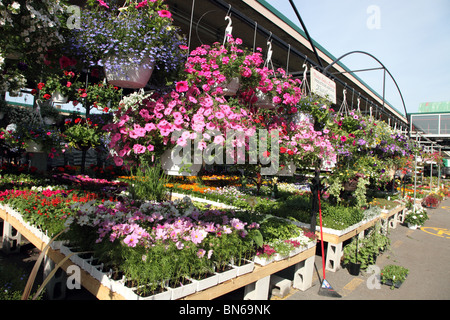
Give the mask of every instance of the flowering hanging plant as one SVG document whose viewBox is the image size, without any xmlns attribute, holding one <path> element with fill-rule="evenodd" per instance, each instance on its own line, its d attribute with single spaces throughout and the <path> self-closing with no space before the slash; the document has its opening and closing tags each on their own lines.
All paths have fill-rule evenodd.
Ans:
<svg viewBox="0 0 450 320">
<path fill-rule="evenodd" d="M 16 125 L 12 126 L 10 125 L 5 128 L 1 128 L 0 131 L 0 138 L 1 142 L 13 152 L 17 152 L 21 150 L 24 150 L 26 147 L 25 141 L 23 135 L 16 131 L 17 126 Z"/>
<path fill-rule="evenodd" d="M 31 125 L 10 126 L 5 129 L 0 129 L 0 137 L 12 151 L 23 151 L 29 146 L 30 140 L 42 147 L 42 151 L 47 152 L 52 159 L 55 156 L 57 152 L 61 150 L 62 135 L 59 130 L 50 128 L 42 124 L 41 126 Z"/>
<path fill-rule="evenodd" d="M 259 81 L 259 77 L 260 67 L 263 61 L 261 52 L 251 52 L 242 48 L 242 41 L 239 37 L 235 39 L 228 35 L 222 45 L 218 41 L 212 45 L 202 45 L 196 49 L 192 50 L 185 64 L 186 79 L 177 83 L 177 92 L 183 92 L 194 86 L 212 95 L 222 95 L 224 92 L 223 87 L 233 79 L 237 78 L 239 82 L 239 87 L 242 91 L 255 86 Z"/>
<path fill-rule="evenodd" d="M 128 0 L 120 7 L 113 1 L 89 0 L 80 17 L 80 28 L 72 29 L 68 41 L 70 50 L 79 54 L 81 59 L 90 66 L 97 65 L 110 67 L 113 71 L 118 71 L 118 64 L 129 66 L 139 64 L 148 69 L 156 62 L 155 69 L 167 72 L 177 70 L 183 58 L 180 46 L 185 42 L 177 34 L 177 28 L 172 25 L 171 13 L 163 0 L 150 0 L 138 1 Z"/>
<path fill-rule="evenodd" d="M 77 101 L 80 100 L 87 99 L 88 103 L 91 104 L 95 108 L 104 112 L 109 112 L 110 109 L 117 109 L 117 107 L 122 95 L 122 90 L 115 86 L 104 82 L 99 83 L 88 84 L 87 88 L 84 87 L 79 89 L 78 87 L 76 95 Z"/>
<path fill-rule="evenodd" d="M 66 142 L 72 147 L 79 149 L 87 149 L 91 147 L 95 147 L 100 145 L 102 132 L 97 124 L 93 123 L 90 118 L 83 118 L 79 117 L 73 120 L 66 120 L 65 124 L 66 128 L 63 132 L 64 137 Z"/>
<path fill-rule="evenodd" d="M 329 141 L 328 133 L 315 131 L 310 124 L 295 124 L 291 119 L 299 111 L 294 105 L 301 97 L 299 83 L 286 76 L 275 85 L 281 87 L 272 90 L 280 92 L 286 108 L 279 110 L 267 110 L 253 107 L 255 89 L 261 83 L 262 75 L 269 69 L 260 67 L 263 61 L 260 54 L 247 53 L 236 46 L 241 43 L 239 39 L 229 38 L 227 45 L 202 46 L 192 51 L 186 63 L 185 79 L 177 82 L 173 91 L 161 96 L 139 93 L 135 93 L 123 98 L 115 115 L 113 123 L 104 128 L 111 133 L 110 147 L 113 151 L 115 162 L 119 165 L 128 160 L 138 163 L 140 158 L 158 156 L 173 144 L 183 147 L 196 139 L 195 149 L 203 152 L 211 143 L 219 150 L 230 142 L 233 147 L 244 145 L 246 153 L 250 151 L 248 139 L 258 133 L 258 129 L 266 129 L 268 133 L 275 129 L 279 135 L 270 139 L 280 139 L 283 164 L 287 164 L 295 158 L 300 162 L 310 164 L 315 155 L 326 160 L 334 160 L 335 156 L 334 151 Z M 236 74 L 232 72 L 240 72 L 236 75 L 244 80 L 241 87 L 233 96 L 225 96 L 220 85 L 215 87 L 215 83 L 223 84 Z M 245 141 L 229 141 L 226 134 L 228 130 L 244 133 Z M 264 156 L 269 158 L 271 151 L 269 146 Z M 286 91 L 292 90 L 292 96 Z"/>
<path fill-rule="evenodd" d="M 70 100 L 74 99 L 76 94 L 77 90 L 81 84 L 77 80 L 78 76 L 72 71 L 63 70 L 60 74 L 56 74 L 47 78 L 45 82 L 40 82 L 37 86 L 39 90 L 40 95 L 44 100 L 48 100 L 52 98 L 52 95 L 58 92 L 63 96 L 68 98 Z"/>
<path fill-rule="evenodd" d="M 298 105 L 302 97 L 301 86 L 301 79 L 293 79 L 290 75 L 286 74 L 285 70 L 279 67 L 276 71 L 268 69 L 267 67 L 263 67 L 260 71 L 261 79 L 259 84 L 256 89 L 267 95 L 275 105 L 283 106 L 277 110 L 279 112 L 284 110 L 287 114 L 295 114 L 298 110 L 296 106 Z"/>
<path fill-rule="evenodd" d="M 40 65 L 35 62 L 43 62 L 45 53 L 51 48 L 65 42 L 61 30 L 61 25 L 65 21 L 64 16 L 67 11 L 67 5 L 65 1 L 59 0 L 55 1 L 51 0 L 35 1 L 33 2 L 25 0 L 4 0 L 0 2 L 0 18 L 2 26 L 2 37 L 0 40 L 0 51 L 7 56 L 13 54 L 27 61 L 29 65 L 33 64 Z"/>
</svg>

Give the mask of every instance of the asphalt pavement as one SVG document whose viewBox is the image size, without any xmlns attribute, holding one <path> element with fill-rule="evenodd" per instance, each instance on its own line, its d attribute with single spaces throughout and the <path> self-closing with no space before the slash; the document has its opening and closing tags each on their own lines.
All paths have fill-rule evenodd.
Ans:
<svg viewBox="0 0 450 320">
<path fill-rule="evenodd" d="M 341 298 L 335 298 L 319 295 L 319 290 L 322 279 L 322 259 L 320 255 L 316 255 L 313 283 L 312 287 L 305 291 L 293 290 L 284 298 L 272 297 L 272 299 L 291 300 L 446 300 L 450 299 L 450 199 L 446 199 L 440 203 L 439 207 L 435 209 L 427 209 L 429 219 L 422 228 L 413 230 L 399 223 L 395 229 L 389 229 L 389 237 L 391 241 L 390 249 L 379 256 L 371 272 L 362 272 L 357 276 L 350 275 L 347 269 L 341 268 L 335 272 L 325 271 L 326 278 L 335 291 L 340 294 Z M 386 285 L 380 284 L 378 277 L 380 270 L 387 264 L 399 264 L 410 270 L 406 281 L 397 289 L 392 289 Z"/>
</svg>

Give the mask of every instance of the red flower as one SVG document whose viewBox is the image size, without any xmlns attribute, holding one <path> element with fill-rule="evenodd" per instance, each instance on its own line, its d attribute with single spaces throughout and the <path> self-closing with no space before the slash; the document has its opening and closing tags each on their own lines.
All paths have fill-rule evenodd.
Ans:
<svg viewBox="0 0 450 320">
<path fill-rule="evenodd" d="M 50 100 L 51 96 L 50 94 L 45 94 L 44 93 L 43 98 L 48 100 L 49 98 Z"/>
<path fill-rule="evenodd" d="M 280 147 L 280 153 L 286 153 L 286 150 L 288 150 L 284 147 Z"/>
<path fill-rule="evenodd" d="M 43 90 L 42 89 L 45 85 L 45 83 L 40 82 L 40 84 L 39 82 L 37 86 L 39 90 Z"/>
<path fill-rule="evenodd" d="M 72 65 L 72 63 L 71 59 L 65 56 L 62 56 L 59 60 L 60 68 L 63 69 L 64 69 Z"/>
</svg>

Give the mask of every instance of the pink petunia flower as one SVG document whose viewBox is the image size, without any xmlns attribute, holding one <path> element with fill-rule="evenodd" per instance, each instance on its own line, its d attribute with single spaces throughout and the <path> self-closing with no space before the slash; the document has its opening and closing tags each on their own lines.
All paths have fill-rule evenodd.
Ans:
<svg viewBox="0 0 450 320">
<path fill-rule="evenodd" d="M 171 14 L 170 11 L 166 10 L 162 10 L 158 11 L 159 16 L 162 18 L 171 18 Z"/>
<path fill-rule="evenodd" d="M 141 154 L 145 152 L 146 151 L 146 147 L 143 146 L 139 144 L 135 144 L 133 147 L 133 150 L 135 154 Z"/>
<path fill-rule="evenodd" d="M 184 92 L 188 91 L 189 87 L 187 81 L 180 81 L 176 83 L 176 91 L 179 92 Z"/>
</svg>

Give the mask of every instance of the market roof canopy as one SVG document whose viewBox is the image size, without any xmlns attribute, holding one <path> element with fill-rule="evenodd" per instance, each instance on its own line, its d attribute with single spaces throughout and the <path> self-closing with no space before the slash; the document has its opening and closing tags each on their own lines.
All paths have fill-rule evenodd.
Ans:
<svg viewBox="0 0 450 320">
<path fill-rule="evenodd" d="M 419 114 L 411 114 L 412 131 L 422 131 L 426 136 L 441 137 L 450 137 L 450 113 L 442 113 L 424 114 L 417 113 Z"/>
<path fill-rule="evenodd" d="M 450 101 L 446 101 L 442 102 L 429 102 L 421 103 L 419 106 L 419 110 L 417 110 L 421 113 L 440 112 L 450 112 Z"/>
</svg>

